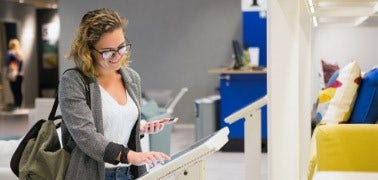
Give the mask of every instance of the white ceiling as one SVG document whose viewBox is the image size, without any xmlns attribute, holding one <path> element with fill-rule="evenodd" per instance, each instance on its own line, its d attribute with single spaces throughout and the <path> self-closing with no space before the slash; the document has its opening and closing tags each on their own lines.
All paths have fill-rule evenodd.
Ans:
<svg viewBox="0 0 378 180">
<path fill-rule="evenodd" d="M 378 26 L 377 12 L 378 10 L 378 0 L 308 0 L 309 9 L 315 18 L 317 22 L 318 26 Z"/>
<path fill-rule="evenodd" d="M 313 15 L 314 19 L 318 27 L 333 26 L 378 26 L 378 0 L 306 0 L 310 10 Z M 57 0 L 0 0 L 1 1 L 9 1 L 30 4 L 38 8 L 57 8 Z"/>
</svg>

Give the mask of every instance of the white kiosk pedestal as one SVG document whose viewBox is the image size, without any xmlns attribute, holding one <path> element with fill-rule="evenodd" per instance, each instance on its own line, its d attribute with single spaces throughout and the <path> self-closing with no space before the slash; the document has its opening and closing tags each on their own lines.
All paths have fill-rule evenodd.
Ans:
<svg viewBox="0 0 378 180">
<path fill-rule="evenodd" d="M 245 178 L 248 179 L 261 179 L 261 108 L 268 103 L 266 94 L 265 96 L 245 107 L 235 112 L 229 116 L 225 118 L 225 122 L 231 124 L 243 118 L 245 119 L 244 130 L 244 148 L 246 164 L 245 169 L 246 173 Z"/>
<path fill-rule="evenodd" d="M 166 163 L 153 168 L 146 174 L 137 179 L 139 180 L 205 180 L 205 164 L 204 159 L 220 149 L 222 147 L 228 142 L 228 137 L 229 131 L 228 127 L 225 127 L 216 132 L 209 136 L 198 141 L 186 149 L 172 156 L 170 161 L 166 162 Z"/>
</svg>

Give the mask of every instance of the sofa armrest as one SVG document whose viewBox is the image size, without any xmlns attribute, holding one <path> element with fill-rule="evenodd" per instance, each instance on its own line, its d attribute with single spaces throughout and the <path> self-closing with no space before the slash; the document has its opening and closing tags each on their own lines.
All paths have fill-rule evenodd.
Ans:
<svg viewBox="0 0 378 180">
<path fill-rule="evenodd" d="M 378 125 L 368 124 L 339 124 L 337 125 L 333 125 L 319 126 L 316 134 L 317 158 L 317 167 L 318 171 L 346 171 L 369 172 L 378 172 L 378 168 L 377 164 L 378 160 Z"/>
<path fill-rule="evenodd" d="M 314 173 L 317 171 L 317 160 L 316 143 L 316 138 L 315 134 L 316 134 L 318 130 L 318 128 L 315 128 L 313 134 L 314 134 L 311 138 L 311 142 L 310 153 L 309 161 L 307 174 L 308 180 L 312 180 L 313 178 Z"/>
</svg>

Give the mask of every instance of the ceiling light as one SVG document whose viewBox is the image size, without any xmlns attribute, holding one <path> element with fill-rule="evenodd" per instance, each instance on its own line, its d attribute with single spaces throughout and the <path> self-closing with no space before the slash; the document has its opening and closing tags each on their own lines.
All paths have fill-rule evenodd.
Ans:
<svg viewBox="0 0 378 180">
<path fill-rule="evenodd" d="M 369 16 L 364 16 L 360 17 L 355 21 L 354 26 L 358 26 L 365 21 L 368 17 Z"/>
<path fill-rule="evenodd" d="M 308 6 L 310 9 L 310 11 L 313 15 L 315 13 L 314 4 L 313 5 L 313 0 L 308 0 Z"/>
<path fill-rule="evenodd" d="M 318 25 L 317 18 L 314 16 L 312 17 L 314 26 L 315 27 L 319 26 Z"/>
<path fill-rule="evenodd" d="M 314 5 L 313 4 L 313 0 L 308 0 L 308 3 L 309 7 L 313 7 Z"/>
<path fill-rule="evenodd" d="M 310 6 L 310 11 L 313 15 L 315 12 L 315 11 L 313 6 Z"/>
<path fill-rule="evenodd" d="M 375 3 L 374 7 L 373 8 L 374 13 L 377 12 L 378 12 L 378 3 Z"/>
</svg>

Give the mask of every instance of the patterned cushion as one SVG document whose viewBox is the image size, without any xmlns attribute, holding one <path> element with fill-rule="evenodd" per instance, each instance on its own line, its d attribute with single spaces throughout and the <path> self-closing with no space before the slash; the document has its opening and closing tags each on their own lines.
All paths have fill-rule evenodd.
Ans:
<svg viewBox="0 0 378 180">
<path fill-rule="evenodd" d="M 321 91 L 320 91 L 318 99 L 318 105 L 317 110 L 316 119 L 318 123 L 322 120 L 327 110 L 331 100 L 334 96 L 336 91 L 336 88 L 331 86 Z"/>
<path fill-rule="evenodd" d="M 348 121 L 352 111 L 357 95 L 357 91 L 359 86 L 361 82 L 361 72 L 360 68 L 354 60 L 343 68 L 339 70 L 339 75 L 337 79 L 331 86 L 335 90 L 334 95 L 330 101 L 327 109 L 320 123 L 323 124 L 331 124 L 344 123 Z"/>
<path fill-rule="evenodd" d="M 375 123 L 378 119 L 378 68 L 374 68 L 365 74 L 362 80 L 361 85 L 359 89 L 358 94 L 354 108 L 350 119 L 350 123 Z"/>
<path fill-rule="evenodd" d="M 330 100 L 332 99 L 335 93 L 336 89 L 336 87 L 338 83 L 335 83 L 337 78 L 339 74 L 337 70 L 331 77 L 328 82 L 325 90 L 320 91 L 317 103 L 316 118 L 316 123 L 319 123 L 323 117 L 325 113 L 328 108 Z"/>
<path fill-rule="evenodd" d="M 327 84 L 332 75 L 338 70 L 339 70 L 339 66 L 336 64 L 329 63 L 324 60 L 321 60 L 322 68 L 323 72 L 324 84 Z"/>
<path fill-rule="evenodd" d="M 333 75 L 332 75 L 327 83 L 326 87 L 329 87 L 336 81 L 339 74 L 339 73 L 338 69 L 337 71 L 335 71 Z"/>
</svg>

